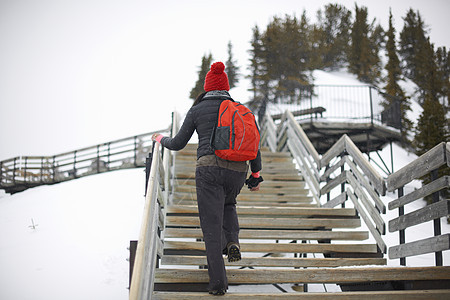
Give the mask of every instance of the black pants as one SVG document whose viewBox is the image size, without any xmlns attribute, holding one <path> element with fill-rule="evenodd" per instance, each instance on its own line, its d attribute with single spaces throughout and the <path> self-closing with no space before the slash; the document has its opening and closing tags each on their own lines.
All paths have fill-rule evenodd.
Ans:
<svg viewBox="0 0 450 300">
<path fill-rule="evenodd" d="M 206 249 L 209 279 L 210 279 L 208 289 L 215 290 L 222 288 L 228 289 L 228 285 L 222 252 L 228 242 L 234 242 L 239 243 L 239 225 L 236 210 L 236 198 L 243 186 L 246 178 L 246 173 L 213 166 L 204 166 L 196 168 L 196 181 L 197 199 L 201 226 Z"/>
</svg>

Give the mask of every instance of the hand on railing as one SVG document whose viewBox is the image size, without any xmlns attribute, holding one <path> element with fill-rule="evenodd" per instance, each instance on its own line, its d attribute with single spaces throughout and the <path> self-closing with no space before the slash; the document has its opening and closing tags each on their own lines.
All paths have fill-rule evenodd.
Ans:
<svg viewBox="0 0 450 300">
<path fill-rule="evenodd" d="M 163 137 L 164 136 L 158 133 L 154 133 L 156 134 L 153 134 L 151 138 L 152 140 L 153 141 L 157 141 L 155 142 L 161 143 L 161 140 Z"/>
</svg>

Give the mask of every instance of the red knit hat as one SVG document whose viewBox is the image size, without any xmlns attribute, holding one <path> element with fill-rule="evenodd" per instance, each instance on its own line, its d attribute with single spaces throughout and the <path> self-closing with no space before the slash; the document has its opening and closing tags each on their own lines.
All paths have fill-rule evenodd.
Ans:
<svg viewBox="0 0 450 300">
<path fill-rule="evenodd" d="M 223 63 L 221 62 L 217 62 L 213 64 L 212 63 L 210 71 L 207 74 L 205 79 L 204 88 L 205 92 L 216 90 L 227 90 L 227 92 L 230 88 L 227 75 L 224 71 L 225 67 Z"/>
</svg>

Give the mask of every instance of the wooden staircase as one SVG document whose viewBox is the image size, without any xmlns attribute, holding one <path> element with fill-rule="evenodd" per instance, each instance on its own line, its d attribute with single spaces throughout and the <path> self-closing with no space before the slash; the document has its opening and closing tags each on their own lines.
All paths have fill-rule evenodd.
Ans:
<svg viewBox="0 0 450 300">
<path fill-rule="evenodd" d="M 354 208 L 323 208 L 313 203 L 303 180 L 288 153 L 274 153 L 264 150 L 262 154 L 264 181 L 259 192 L 250 192 L 244 187 L 238 198 L 237 210 L 241 229 L 240 233 L 242 261 L 230 263 L 225 260 L 230 288 L 224 299 L 239 299 L 253 297 L 260 299 L 296 298 L 307 299 L 360 299 L 367 296 L 369 292 L 359 291 L 336 293 L 304 293 L 301 285 L 311 283 L 328 283 L 342 285 L 343 290 L 360 283 L 372 283 L 386 285 L 397 282 L 448 278 L 448 269 L 418 268 L 386 268 L 386 261 L 376 244 L 367 243 L 369 232 L 357 230 L 362 224 Z M 156 271 L 153 299 L 193 299 L 211 297 L 206 291 L 208 280 L 205 252 L 199 221 L 196 201 L 195 182 L 196 145 L 189 145 L 183 150 L 176 153 L 174 193 L 170 203 L 166 208 L 164 239 L 164 254 Z M 376 299 L 449 299 L 450 290 L 423 290 L 397 291 L 393 290 L 371 291 L 370 296 Z M 257 285 L 274 285 L 272 293 L 259 293 Z M 281 288 L 278 284 L 290 284 L 291 289 Z"/>
</svg>

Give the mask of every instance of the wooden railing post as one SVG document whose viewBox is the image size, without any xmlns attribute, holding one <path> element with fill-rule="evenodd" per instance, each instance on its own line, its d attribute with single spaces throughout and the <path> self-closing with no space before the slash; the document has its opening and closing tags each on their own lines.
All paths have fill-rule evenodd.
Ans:
<svg viewBox="0 0 450 300">
<path fill-rule="evenodd" d="M 134 139 L 134 166 L 137 166 L 137 136 L 135 136 Z"/>
<path fill-rule="evenodd" d="M 3 181 L 3 163 L 4 162 L 0 161 L 0 187 Z"/>
<path fill-rule="evenodd" d="M 17 158 L 14 158 L 13 171 L 13 183 L 15 186 L 16 182 L 16 172 L 17 168 L 16 163 Z"/>
<path fill-rule="evenodd" d="M 77 170 L 76 166 L 77 160 L 77 150 L 75 150 L 74 153 L 73 168 L 73 174 L 74 178 L 77 178 Z"/>
<path fill-rule="evenodd" d="M 399 230 L 399 243 L 400 245 L 405 244 L 405 230 L 403 229 L 401 230 Z M 403 197 L 404 193 L 404 191 L 403 186 L 398 189 L 398 198 L 399 198 Z M 404 214 L 404 206 L 401 206 L 398 208 L 399 212 L 399 217 L 403 216 Z M 400 260 L 400 265 L 405 266 L 406 266 L 406 259 L 405 257 L 401 257 Z"/>
<path fill-rule="evenodd" d="M 438 218 L 433 220 L 434 234 L 435 237 L 441 235 L 441 227 L 440 218 Z M 435 265 L 438 266 L 443 266 L 443 262 L 442 251 L 438 251 L 436 252 L 435 253 Z M 432 194 L 432 203 L 436 203 L 439 202 L 439 191 L 437 191 Z M 431 171 L 431 180 L 432 182 L 438 179 L 438 169 L 434 169 L 436 170 Z"/>
</svg>

